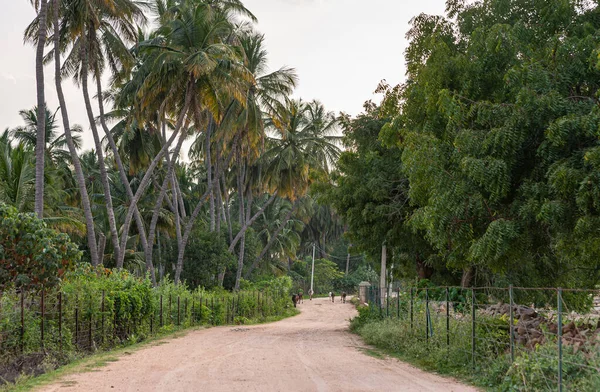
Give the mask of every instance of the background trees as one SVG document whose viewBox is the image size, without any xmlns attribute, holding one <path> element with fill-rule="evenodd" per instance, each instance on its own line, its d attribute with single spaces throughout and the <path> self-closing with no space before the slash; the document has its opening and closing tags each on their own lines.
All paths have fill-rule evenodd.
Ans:
<svg viewBox="0 0 600 392">
<path fill-rule="evenodd" d="M 263 36 L 254 30 L 255 16 L 239 1 L 204 1 L 170 0 L 137 1 L 55 0 L 40 2 L 38 16 L 26 29 L 24 38 L 40 46 L 43 62 L 54 62 L 55 84 L 60 103 L 60 112 L 23 111 L 24 126 L 4 133 L 0 146 L 3 158 L 0 173 L 2 200 L 24 211 L 35 210 L 35 186 L 45 184 L 45 223 L 70 232 L 83 252 L 83 260 L 149 274 L 154 281 L 171 275 L 177 283 L 181 277 L 193 285 L 239 287 L 243 276 L 250 277 L 261 259 L 268 259 L 260 269 L 276 271 L 282 260 L 296 259 L 308 210 L 301 207 L 310 183 L 309 174 L 315 170 L 327 174 L 339 151 L 332 134 L 337 120 L 318 103 L 295 102 L 290 97 L 298 77 L 291 67 L 270 70 Z M 62 78 L 72 78 L 81 87 L 95 150 L 81 151 L 80 128 L 71 126 L 62 89 Z M 35 181 L 36 148 L 44 149 L 44 184 Z M 45 142 L 39 142 L 39 120 L 44 122 Z M 297 122 L 291 127 L 281 120 L 295 116 Z M 187 157 L 183 153 L 191 141 L 192 147 Z M 286 182 L 277 184 L 279 174 Z M 56 124 L 62 119 L 62 133 Z"/>
<path fill-rule="evenodd" d="M 419 15 L 413 19 L 406 56 L 408 73 L 406 84 L 384 91 L 386 97 L 380 107 L 368 106 L 365 114 L 349 122 L 354 150 L 340 160 L 341 177 L 337 179 L 330 199 L 349 223 L 351 235 L 358 242 L 371 232 L 362 229 L 375 216 L 373 228 L 382 230 L 364 246 L 380 245 L 384 238 L 395 247 L 395 257 L 411 264 L 424 261 L 429 273 L 418 276 L 470 284 L 593 285 L 598 279 L 598 263 L 594 260 L 598 234 L 590 230 L 598 214 L 595 152 L 598 148 L 598 84 L 600 75 L 597 64 L 598 7 L 589 3 L 552 1 L 540 2 L 485 0 L 476 2 L 448 2 L 446 16 Z M 392 108 L 392 120 L 376 121 L 371 113 Z M 383 179 L 369 188 L 361 185 L 375 180 L 380 172 L 397 186 L 387 185 Z M 363 178 L 362 173 L 385 162 L 380 169 Z M 393 217 L 397 213 L 394 224 L 385 227 L 386 217 Z M 371 131 L 371 139 L 360 140 L 361 132 Z M 416 252 L 405 254 L 408 243 Z M 379 131 L 379 141 L 373 140 Z"/>
</svg>

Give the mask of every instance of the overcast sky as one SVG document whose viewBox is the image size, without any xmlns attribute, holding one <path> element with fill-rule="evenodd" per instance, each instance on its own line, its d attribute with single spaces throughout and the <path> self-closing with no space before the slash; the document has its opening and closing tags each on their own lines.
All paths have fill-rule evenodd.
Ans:
<svg viewBox="0 0 600 392">
<path fill-rule="evenodd" d="M 363 102 L 374 97 L 372 93 L 380 80 L 385 79 L 392 85 L 404 81 L 405 70 L 403 54 L 407 44 L 404 36 L 409 27 L 409 20 L 420 13 L 443 14 L 445 0 L 246 0 L 245 5 L 259 18 L 258 29 L 265 34 L 271 67 L 275 69 L 284 65 L 296 67 L 300 81 L 295 95 L 306 100 L 319 99 L 330 110 L 337 112 L 343 111 L 355 115 L 361 112 Z M 33 107 L 36 103 L 35 76 L 35 55 L 33 46 L 23 44 L 23 31 L 35 14 L 28 0 L 0 0 L 3 11 L 0 15 L 0 48 L 3 55 L 0 64 L 0 129 L 21 125 L 19 110 Z M 65 94 L 71 121 L 89 129 L 81 92 L 70 83 L 65 83 Z M 46 70 L 46 96 L 50 109 L 55 110 L 58 105 L 55 93 L 52 64 Z M 86 131 L 84 147 L 91 148 L 93 141 L 90 133 Z"/>
</svg>

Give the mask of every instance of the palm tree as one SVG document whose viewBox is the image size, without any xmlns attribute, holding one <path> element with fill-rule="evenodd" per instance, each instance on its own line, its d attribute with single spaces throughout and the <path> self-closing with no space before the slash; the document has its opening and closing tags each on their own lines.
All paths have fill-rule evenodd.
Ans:
<svg viewBox="0 0 600 392">
<path fill-rule="evenodd" d="M 67 145 L 65 133 L 59 134 L 57 131 L 58 128 L 56 115 L 59 109 L 52 113 L 46 107 L 44 118 L 46 123 L 44 128 L 46 133 L 45 146 L 45 162 L 55 166 L 70 160 L 70 156 L 69 151 L 65 149 Z M 18 141 L 23 143 L 30 148 L 35 149 L 37 144 L 37 106 L 32 109 L 26 110 L 21 110 L 19 113 L 26 125 L 17 127 L 11 131 L 12 136 Z M 73 140 L 76 149 L 80 149 L 82 140 L 80 135 L 74 135 Z M 82 133 L 81 126 L 76 125 L 71 129 L 71 133 Z"/>
<path fill-rule="evenodd" d="M 310 183 L 310 171 L 327 172 L 331 162 L 335 161 L 339 155 L 340 151 L 337 145 L 340 138 L 334 135 L 335 121 L 333 116 L 321 109 L 321 105 L 317 102 L 305 103 L 300 100 L 286 100 L 286 104 L 279 107 L 268 125 L 273 134 L 269 139 L 270 147 L 263 156 L 265 160 L 264 169 L 265 179 L 271 190 L 277 190 L 282 197 L 287 197 L 294 204 L 246 273 L 247 278 L 274 244 L 280 232 L 284 230 L 290 219 L 300 204 L 300 198 L 306 194 Z"/>
<path fill-rule="evenodd" d="M 34 195 L 33 191 L 35 187 L 35 168 L 33 165 L 34 156 L 31 149 L 26 148 L 24 144 L 20 143 L 15 147 L 11 146 L 10 131 L 6 129 L 0 136 L 0 201 L 15 207 L 20 211 L 32 211 L 34 206 Z"/>
<path fill-rule="evenodd" d="M 233 30 L 231 10 L 226 6 L 228 2 L 177 3 L 161 16 L 161 25 L 153 39 L 140 44 L 140 47 L 153 51 L 155 55 L 154 68 L 147 78 L 140 92 L 148 92 L 147 96 L 154 97 L 156 93 L 156 85 L 170 85 L 169 91 L 180 91 L 179 96 L 186 96 L 186 102 L 182 105 L 168 104 L 172 107 L 181 107 L 180 118 L 190 112 L 187 121 L 193 122 L 196 130 L 205 129 L 211 118 L 217 121 L 221 116 L 220 111 L 224 106 L 222 102 L 223 97 L 234 97 L 242 100 L 244 92 L 241 86 L 253 80 L 252 76 L 241 63 L 239 50 L 226 42 Z M 155 206 L 155 213 L 150 224 L 148 239 L 149 245 L 154 242 L 156 220 L 173 174 L 174 166 L 184 139 L 187 135 L 187 127 L 185 127 L 173 152 Z M 204 201 L 202 199 L 189 217 L 178 252 L 182 255 L 193 225 Z M 175 280 L 179 278 L 183 261 L 183 256 L 177 264 Z M 152 246 L 148 246 L 146 253 L 147 263 L 152 261 Z M 210 190 L 214 185 L 214 180 L 209 183 Z M 166 97 L 172 101 L 171 93 Z"/>
<path fill-rule="evenodd" d="M 40 0 L 38 16 L 39 24 L 36 53 L 36 73 L 37 95 L 37 123 L 36 143 L 35 196 L 35 212 L 39 219 L 43 218 L 44 202 L 44 162 L 45 148 L 44 143 L 46 138 L 45 133 L 45 99 L 43 59 L 45 46 L 47 37 L 47 14 L 48 4 L 47 0 Z"/>
</svg>

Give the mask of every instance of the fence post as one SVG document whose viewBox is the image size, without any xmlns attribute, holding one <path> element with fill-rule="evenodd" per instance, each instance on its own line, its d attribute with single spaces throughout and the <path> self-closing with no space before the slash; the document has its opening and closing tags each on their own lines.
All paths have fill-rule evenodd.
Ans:
<svg viewBox="0 0 600 392">
<path fill-rule="evenodd" d="M 397 317 L 399 320 L 400 316 L 400 287 L 398 287 L 397 294 Z"/>
<path fill-rule="evenodd" d="M 471 338 L 472 352 L 472 369 L 475 370 L 475 366 L 476 360 L 475 356 L 476 346 L 476 341 L 475 343 L 476 335 L 475 329 L 476 327 L 476 318 L 475 297 L 475 291 L 473 287 L 472 290 L 472 296 L 471 294 L 472 300 L 472 334 Z"/>
<path fill-rule="evenodd" d="M 168 320 L 170 326 L 172 323 L 172 294 L 169 294 L 169 298 L 168 315 L 169 317 Z"/>
<path fill-rule="evenodd" d="M 558 310 L 557 319 L 557 334 L 558 340 L 557 338 L 558 350 L 558 391 L 562 392 L 563 388 L 562 367 L 562 359 L 563 355 L 562 348 L 562 304 L 562 288 L 558 288 L 557 293 L 557 312 Z"/>
<path fill-rule="evenodd" d="M 450 329 L 450 324 L 449 299 L 449 289 L 447 286 L 445 290 L 446 292 L 446 339 L 447 345 L 449 348 L 450 342 L 450 335 L 449 337 Z"/>
<path fill-rule="evenodd" d="M 177 299 L 177 326 L 180 326 L 180 296 L 178 296 Z"/>
<path fill-rule="evenodd" d="M 103 345 L 105 341 L 105 290 L 102 290 L 101 315 L 101 341 Z"/>
<path fill-rule="evenodd" d="M 214 304 L 214 295 L 211 299 L 211 308 L 212 320 L 212 324 L 215 325 L 216 323 L 216 318 Z"/>
<path fill-rule="evenodd" d="M 184 304 L 184 323 L 186 318 L 187 320 L 188 315 L 188 299 L 186 296 Z"/>
<path fill-rule="evenodd" d="M 79 342 L 79 307 L 78 296 L 76 296 L 75 313 L 75 336 L 76 348 L 78 348 Z"/>
<path fill-rule="evenodd" d="M 162 328 L 164 326 L 163 321 L 163 296 L 161 293 L 160 298 L 160 327 Z"/>
<path fill-rule="evenodd" d="M 425 317 L 426 319 L 426 343 L 429 344 L 429 321 L 430 323 L 429 316 L 429 301 L 428 288 L 425 289 L 426 301 Z"/>
<path fill-rule="evenodd" d="M 62 354 L 62 347 L 63 343 L 62 338 L 62 292 L 59 292 L 58 297 L 58 306 L 59 318 L 58 322 L 59 326 L 58 328 L 59 338 L 59 350 Z"/>
<path fill-rule="evenodd" d="M 509 324 L 510 342 L 510 349 L 511 363 L 514 362 L 514 354 L 515 356 L 514 349 L 514 310 L 513 287 L 511 284 L 509 288 L 510 314 L 509 312 L 510 317 L 509 320 L 510 326 Z"/>
<path fill-rule="evenodd" d="M 21 353 L 24 353 L 24 337 L 25 333 L 24 314 L 24 288 L 21 288 L 21 296 L 20 305 L 21 315 L 20 313 L 21 319 L 20 343 L 21 349 Z"/>
<path fill-rule="evenodd" d="M 42 351 L 44 348 L 44 327 L 45 307 L 44 301 L 45 299 L 45 291 L 43 287 L 42 286 L 41 295 L 41 300 L 40 305 L 41 309 L 40 329 L 41 335 L 41 345 Z"/>
<path fill-rule="evenodd" d="M 225 303 L 224 301 L 225 309 L 225 324 L 228 324 L 230 319 L 230 315 L 229 300 L 228 298 L 225 298 Z"/>
<path fill-rule="evenodd" d="M 389 317 L 389 311 L 390 301 L 388 297 L 387 298 L 388 291 L 389 293 L 388 289 L 389 290 L 386 286 L 385 290 L 386 296 L 385 295 L 384 299 L 386 303 L 386 317 L 390 318 Z"/>
<path fill-rule="evenodd" d="M 202 317 L 203 319 L 202 312 L 202 307 L 203 303 L 202 298 L 202 291 L 199 295 L 199 318 L 200 324 L 202 321 Z"/>
<path fill-rule="evenodd" d="M 414 311 L 414 290 L 411 286 L 410 293 L 410 323 L 411 333 L 413 329 Z"/>
<path fill-rule="evenodd" d="M 89 348 L 91 351 L 92 347 L 92 340 L 93 342 L 92 335 L 93 313 L 93 308 L 92 310 L 93 305 L 92 304 L 92 299 L 90 295 L 89 310 L 89 321 L 88 338 Z"/>
</svg>

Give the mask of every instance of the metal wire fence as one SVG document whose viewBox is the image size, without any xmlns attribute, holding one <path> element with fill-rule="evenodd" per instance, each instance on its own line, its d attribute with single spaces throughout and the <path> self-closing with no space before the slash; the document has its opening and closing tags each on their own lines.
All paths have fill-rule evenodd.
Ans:
<svg viewBox="0 0 600 392">
<path fill-rule="evenodd" d="M 102 349 L 108 349 L 126 343 L 132 343 L 181 328 L 204 325 L 224 325 L 243 324 L 282 315 L 292 303 L 284 290 L 266 289 L 262 291 L 243 291 L 236 293 L 215 293 L 203 291 L 186 291 L 178 295 L 153 292 L 151 309 L 141 309 L 138 313 L 129 309 L 140 304 L 124 303 L 122 298 L 104 290 L 90 291 L 83 296 L 58 290 L 16 291 L 0 292 L 0 384 L 13 381 L 22 374 L 38 374 L 66 362 L 71 358 Z"/>
<path fill-rule="evenodd" d="M 489 287 L 433 287 L 421 288 L 409 287 L 392 290 L 371 287 L 368 291 L 369 310 L 394 324 L 397 334 L 425 347 L 419 354 L 434 361 L 453 361 L 447 365 L 474 377 L 483 373 L 492 374 L 498 378 L 497 382 L 512 386 L 517 390 L 546 390 L 595 391 L 600 390 L 600 312 L 594 307 L 600 294 L 600 290 L 574 290 L 557 288 Z"/>
</svg>

